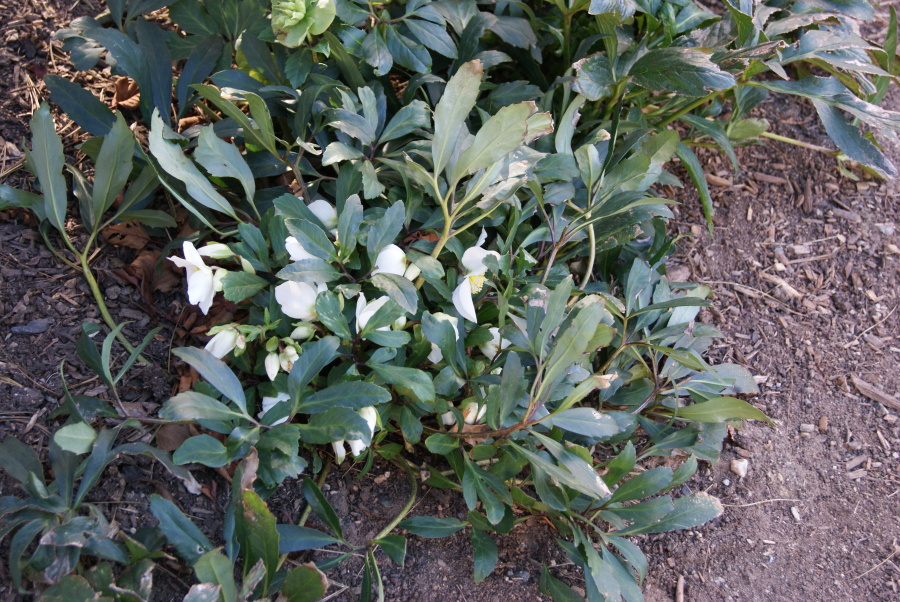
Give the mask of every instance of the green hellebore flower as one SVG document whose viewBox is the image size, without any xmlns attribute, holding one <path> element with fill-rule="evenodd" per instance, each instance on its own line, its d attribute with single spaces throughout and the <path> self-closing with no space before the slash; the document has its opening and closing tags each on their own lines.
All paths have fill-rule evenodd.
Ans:
<svg viewBox="0 0 900 602">
<path fill-rule="evenodd" d="M 288 47 L 298 47 L 310 34 L 315 35 L 322 34 L 330 25 L 336 16 L 336 8 L 334 0 L 272 0 L 272 29 L 276 36 L 277 41 Z"/>
</svg>

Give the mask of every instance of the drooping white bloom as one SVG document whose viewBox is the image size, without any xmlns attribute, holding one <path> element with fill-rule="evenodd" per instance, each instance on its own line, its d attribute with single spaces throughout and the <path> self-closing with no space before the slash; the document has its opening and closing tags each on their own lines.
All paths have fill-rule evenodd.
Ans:
<svg viewBox="0 0 900 602">
<path fill-rule="evenodd" d="M 290 397 L 287 393 L 279 392 L 276 397 L 262 397 L 261 404 L 262 408 L 258 415 L 259 418 L 261 418 L 276 405 L 290 400 Z M 285 417 L 278 420 L 271 425 L 274 426 L 286 422 L 289 417 Z"/>
<path fill-rule="evenodd" d="M 484 229 L 475 246 L 466 250 L 463 255 L 462 260 L 463 267 L 467 270 L 465 274 L 452 296 L 453 303 L 460 315 L 473 322 L 478 322 L 473 300 L 473 295 L 479 293 L 483 287 L 486 279 L 485 275 L 487 268 L 484 262 L 486 257 L 493 256 L 500 260 L 499 253 L 482 248 L 486 238 L 486 233 Z"/>
<path fill-rule="evenodd" d="M 439 321 L 448 321 L 453 327 L 457 342 L 459 340 L 458 323 L 459 322 L 458 318 L 442 312 L 437 312 L 431 315 Z M 426 358 L 434 364 L 439 363 L 443 358 L 442 352 L 436 343 L 431 342 L 431 351 Z"/>
<path fill-rule="evenodd" d="M 357 332 L 361 332 L 371 318 L 383 305 L 389 301 L 389 296 L 383 296 L 370 302 L 367 302 L 364 294 L 360 293 L 358 297 L 356 310 L 357 328 Z M 390 329 L 389 325 L 375 329 L 381 331 L 386 331 Z"/>
<path fill-rule="evenodd" d="M 314 259 L 315 256 L 306 251 L 304 247 L 299 242 L 295 237 L 291 236 L 285 239 L 285 247 L 289 254 L 291 261 L 298 261 L 308 259 Z"/>
<path fill-rule="evenodd" d="M 377 411 L 372 405 L 358 410 L 358 414 L 365 419 L 369 429 L 370 438 L 373 434 L 377 420 Z M 332 443 L 336 458 L 338 464 L 342 463 L 346 456 L 345 440 L 339 440 Z M 347 443 L 353 456 L 359 456 L 367 446 L 362 440 L 350 440 Z"/>
<path fill-rule="evenodd" d="M 188 286 L 188 299 L 191 304 L 199 306 L 203 314 L 207 314 L 216 292 L 216 278 L 218 274 L 214 273 L 213 268 L 205 264 L 201 255 L 190 241 L 184 241 L 183 246 L 184 259 L 177 257 L 168 258 L 178 266 L 185 269 Z M 226 275 L 222 274 L 217 285 L 221 288 L 221 279 Z"/>
<path fill-rule="evenodd" d="M 318 317 L 315 305 L 318 294 L 326 290 L 326 285 L 320 284 L 316 287 L 304 282 L 287 281 L 275 287 L 275 296 L 284 314 L 292 318 L 308 321 L 315 321 Z"/>
<path fill-rule="evenodd" d="M 488 330 L 492 336 L 491 340 L 478 346 L 479 348 L 484 355 L 489 358 L 494 358 L 500 350 L 507 348 L 512 343 L 505 339 L 501 338 L 499 328 L 495 327 L 488 328 Z"/>
<path fill-rule="evenodd" d="M 405 253 L 400 247 L 394 244 L 389 244 L 379 252 L 375 262 L 375 268 L 372 272 L 372 275 L 383 273 L 398 275 L 403 276 L 409 263 Z"/>
<path fill-rule="evenodd" d="M 335 233 L 338 225 L 338 217 L 335 207 L 324 200 L 320 199 L 310 203 L 308 208 L 330 232 Z"/>
<path fill-rule="evenodd" d="M 377 410 L 372 406 L 362 408 L 358 411 L 359 415 L 366 420 L 369 430 L 369 436 L 374 435 L 374 431 L 377 419 Z M 353 456 L 359 456 L 367 446 L 362 440 L 351 440 L 347 442 Z"/>
<path fill-rule="evenodd" d="M 279 372 L 280 366 L 279 354 L 275 352 L 270 352 L 266 357 L 264 362 L 265 368 L 268 378 L 272 381 L 274 381 Z"/>
<path fill-rule="evenodd" d="M 230 352 L 237 347 L 243 348 L 243 338 L 240 334 L 237 329 L 232 326 L 228 326 L 220 331 L 211 338 L 205 346 L 205 350 L 209 352 L 218 359 L 225 357 Z"/>
</svg>

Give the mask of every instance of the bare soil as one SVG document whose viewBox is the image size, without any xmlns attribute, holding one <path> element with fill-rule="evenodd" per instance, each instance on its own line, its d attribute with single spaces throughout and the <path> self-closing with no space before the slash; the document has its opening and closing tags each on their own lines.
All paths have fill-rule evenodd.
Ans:
<svg viewBox="0 0 900 602">
<path fill-rule="evenodd" d="M 840 174 L 832 157 L 783 143 L 765 143 L 738 150 L 742 171 L 736 176 L 721 153 L 701 150 L 716 204 L 716 235 L 710 240 L 694 192 L 671 190 L 669 196 L 682 202 L 672 229 L 694 235 L 682 243 L 671 269 L 678 277 L 708 283 L 715 292 L 716 306 L 701 315 L 726 335 L 715 349 L 716 359 L 743 363 L 764 379 L 760 396 L 753 400 L 777 425 L 748 424 L 729 438 L 720 463 L 704 467 L 687 486 L 719 496 L 727 506 L 723 517 L 699 529 L 635 539 L 649 555 L 652 566 L 643 590 L 648 601 L 779 600 L 900 600 L 900 469 L 900 406 L 893 405 L 900 396 L 900 254 L 900 184 L 870 179 L 857 170 L 858 183 Z M 24 215 L 13 213 L 0 223 L 0 437 L 16 435 L 43 452 L 53 426 L 45 418 L 61 400 L 60 361 L 70 389 L 103 396 L 101 384 L 78 360 L 73 347 L 83 321 L 99 322 L 99 314 L 81 277 L 55 260 Z M 466 530 L 441 541 L 411 537 L 405 567 L 380 559 L 388 600 L 444 601 L 545 600 L 536 587 L 542 563 L 575 588 L 584 579 L 557 549 L 551 525 L 535 516 L 498 541 L 501 557 L 495 572 L 480 584 L 472 584 L 472 553 Z M 97 3 L 50 0 L 0 0 L 0 182 L 23 187 L 24 170 L 11 171 L 20 160 L 29 115 L 46 95 L 41 79 L 48 72 L 74 77 L 62 52 L 50 50 L 49 36 L 79 14 L 97 14 Z M 128 332 L 134 340 L 156 325 L 165 327 L 146 353 L 155 365 L 134 370 L 122 389 L 131 407 L 150 413 L 175 390 L 168 352 L 185 320 L 183 294 L 139 291 L 112 273 L 135 258 L 132 250 L 109 246 L 95 261 L 115 319 L 134 322 Z M 196 469 L 205 494 L 192 497 L 148 461 L 125 458 L 110 471 L 93 495 L 124 530 L 148 524 L 147 497 L 154 492 L 170 497 L 217 541 L 229 486 L 217 472 Z M 347 539 L 359 544 L 378 532 L 409 497 L 407 479 L 389 464 L 378 464 L 360 479 L 358 466 L 345 465 L 331 474 L 323 489 L 342 519 Z M 811 107 L 791 99 L 771 99 L 758 110 L 777 133 L 832 148 Z M 420 486 L 414 513 L 464 517 L 465 507 L 458 495 Z M 181 600 L 193 577 L 176 563 L 163 562 L 156 573 L 156 600 Z M 360 590 L 361 562 L 351 561 L 328 573 L 336 600 L 355 600 Z M 269 502 L 279 522 L 295 522 L 304 508 L 298 482 L 288 482 Z M 7 577 L 5 558 L 0 561 L 0 597 L 21 600 Z M 743 479 L 729 470 L 733 459 L 749 460 L 749 472 Z M 16 495 L 14 482 L 0 476 L 0 495 Z M 103 73 L 78 80 L 102 88 Z M 76 129 L 61 117 L 58 125 L 69 135 Z M 865 383 L 879 388 L 887 397 L 875 396 Z M 900 164 L 898 148 L 889 147 L 896 164 Z M 295 560 L 326 558 L 321 552 Z M 35 334 L 15 333 L 30 324 Z"/>
</svg>

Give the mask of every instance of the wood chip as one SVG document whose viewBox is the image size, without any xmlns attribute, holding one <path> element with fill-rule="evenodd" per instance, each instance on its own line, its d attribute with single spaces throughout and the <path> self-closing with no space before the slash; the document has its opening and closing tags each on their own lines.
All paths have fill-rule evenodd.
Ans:
<svg viewBox="0 0 900 602">
<path fill-rule="evenodd" d="M 868 455 L 861 455 L 855 457 L 847 462 L 846 461 L 845 468 L 846 470 L 850 471 L 856 468 L 868 460 Z"/>
<path fill-rule="evenodd" d="M 790 186 L 790 182 L 785 178 L 777 176 L 773 176 L 758 172 L 754 172 L 753 177 L 755 180 L 772 184 L 786 186 Z"/>
<path fill-rule="evenodd" d="M 792 298 L 800 298 L 804 296 L 783 279 L 775 275 L 764 272 L 760 272 L 759 275 L 764 279 L 779 286 L 785 294 Z"/>
<path fill-rule="evenodd" d="M 711 174 L 705 174 L 706 179 L 708 183 L 714 186 L 725 187 L 733 187 L 733 181 L 729 179 L 724 178 Z"/>
<path fill-rule="evenodd" d="M 861 216 L 857 213 L 852 211 L 840 209 L 832 209 L 831 212 L 834 216 L 848 221 L 857 223 L 862 221 Z"/>
<path fill-rule="evenodd" d="M 847 473 L 847 478 L 851 480 L 862 478 L 867 476 L 868 471 L 864 469 L 860 469 L 855 471 Z"/>
<path fill-rule="evenodd" d="M 850 374 L 851 381 L 860 393 L 866 397 L 883 405 L 896 410 L 900 410 L 900 400 L 865 381 L 860 378 L 855 374 Z"/>
</svg>

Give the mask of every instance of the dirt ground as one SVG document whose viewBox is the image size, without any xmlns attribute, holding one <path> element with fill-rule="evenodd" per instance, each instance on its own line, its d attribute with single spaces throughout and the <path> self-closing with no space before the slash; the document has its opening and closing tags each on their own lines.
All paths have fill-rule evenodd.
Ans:
<svg viewBox="0 0 900 602">
<path fill-rule="evenodd" d="M 677 279 L 707 282 L 715 291 L 716 305 L 702 316 L 725 333 L 714 358 L 745 364 L 760 376 L 762 393 L 753 402 L 775 420 L 776 428 L 750 423 L 728 440 L 720 463 L 704 467 L 687 486 L 719 496 L 726 505 L 726 514 L 707 526 L 683 532 L 636 538 L 652 562 L 644 593 L 649 601 L 900 600 L 900 419 L 900 231 L 900 182 L 843 178 L 830 156 L 777 142 L 740 148 L 741 172 L 736 176 L 722 154 L 702 151 L 716 205 L 716 237 L 706 235 L 695 194 L 677 190 L 666 191 L 682 203 L 672 229 L 695 235 L 683 241 L 671 268 Z M 73 349 L 83 320 L 100 321 L 83 280 L 54 259 L 30 224 L 13 215 L 0 225 L 0 437 L 17 436 L 41 450 L 50 432 L 46 415 L 59 405 L 61 359 L 70 389 L 102 395 L 100 384 L 80 363 Z M 499 539 L 500 561 L 492 576 L 473 585 L 471 550 L 465 530 L 445 540 L 410 539 L 406 567 L 381 562 L 388 600 L 483 602 L 498 600 L 544 600 L 536 585 L 542 563 L 575 588 L 583 578 L 556 548 L 553 529 L 535 517 Z M 96 3 L 26 0 L 0 0 L 0 182 L 22 186 L 23 171 L 15 171 L 28 116 L 45 93 L 41 79 L 47 71 L 72 76 L 62 52 L 48 50 L 49 35 L 80 14 L 96 14 Z M 134 370 L 122 390 L 127 401 L 149 413 L 168 398 L 175 383 L 169 372 L 169 346 L 181 344 L 174 328 L 185 320 L 182 293 L 144 295 L 112 273 L 134 260 L 134 250 L 106 246 L 95 263 L 116 320 L 133 322 L 128 331 L 133 340 L 155 326 L 165 327 L 146 354 L 157 366 Z M 195 473 L 207 494 L 192 497 L 145 460 L 124 459 L 108 475 L 94 493 L 124 530 L 147 523 L 147 496 L 156 492 L 170 496 L 207 532 L 216 533 L 228 490 L 220 475 L 202 468 Z M 362 542 L 376 533 L 402 506 L 409 494 L 406 478 L 386 463 L 358 479 L 359 467 L 346 465 L 331 473 L 324 490 L 341 517 L 349 541 Z M 832 148 L 809 105 L 782 98 L 770 100 L 759 109 L 777 133 Z M 463 517 L 466 510 L 458 496 L 420 486 L 414 513 Z M 192 579 L 173 563 L 163 563 L 156 574 L 155 600 L 180 600 Z M 335 600 L 355 600 L 359 591 L 361 563 L 350 562 L 329 572 Z M 303 510 L 298 483 L 288 483 L 269 503 L 280 522 L 295 522 Z M 0 597 L 17 600 L 1 559 Z M 743 479 L 729 470 L 733 459 L 749 460 L 749 471 Z M 15 495 L 14 482 L 2 476 L 0 495 Z M 887 146 L 896 164 L 900 166 L 900 146 Z M 900 109 L 897 93 L 889 99 L 889 108 Z"/>
</svg>

